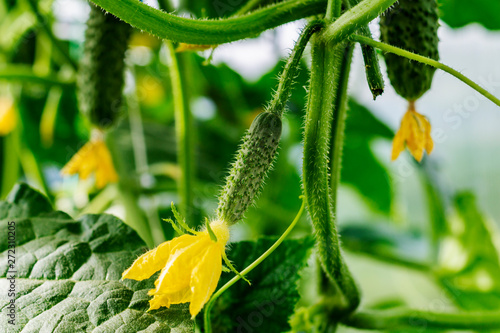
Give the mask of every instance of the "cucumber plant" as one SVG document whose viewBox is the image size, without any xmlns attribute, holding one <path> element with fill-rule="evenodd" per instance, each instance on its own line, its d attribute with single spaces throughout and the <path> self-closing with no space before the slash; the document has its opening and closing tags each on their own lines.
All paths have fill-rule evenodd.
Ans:
<svg viewBox="0 0 500 333">
<path fill-rule="evenodd" d="M 397 94 L 408 101 L 409 108 L 393 141 L 393 160 L 407 147 L 418 162 L 433 149 L 430 120 L 416 111 L 416 101 L 431 89 L 443 89 L 432 84 L 436 68 L 448 72 L 500 107 L 500 99 L 462 74 L 439 61 L 439 8 L 437 0 L 303 0 L 230 2 L 233 9 L 218 1 L 212 5 L 220 12 L 235 13 L 228 17 L 217 17 L 206 0 L 184 1 L 178 4 L 158 0 L 159 10 L 139 0 L 92 0 L 77 70 L 74 50 L 59 41 L 50 28 L 50 20 L 34 0 L 27 0 L 40 25 L 25 28 L 43 30 L 36 45 L 53 45 L 56 52 L 47 59 L 34 52 L 33 70 L 3 73 L 0 68 L 0 78 L 34 81 L 51 89 L 44 106 L 44 123 L 65 120 L 55 111 L 73 104 L 70 92 L 78 95 L 70 121 L 79 124 L 77 109 L 90 120 L 90 126 L 106 132 L 111 155 L 99 136 L 98 156 L 81 156 L 73 161 L 72 168 L 86 175 L 106 163 L 120 183 L 106 185 L 104 174 L 101 179 L 102 190 L 75 197 L 79 203 L 90 200 L 75 218 L 51 209 L 51 191 L 36 157 L 20 142 L 33 124 L 26 122 L 12 133 L 12 148 L 3 155 L 10 158 L 20 152 L 19 164 L 2 170 L 2 180 L 17 175 L 21 164 L 27 180 L 38 179 L 49 198 L 21 183 L 0 205 L 0 225 L 10 228 L 10 218 L 19 224 L 20 239 L 13 245 L 0 240 L 4 258 L 11 246 L 19 246 L 19 294 L 1 308 L 7 315 L 15 302 L 21 314 L 13 331 L 84 332 L 194 332 L 197 326 L 202 332 L 333 332 L 343 327 L 384 331 L 439 330 L 500 330 L 500 262 L 495 249 L 493 234 L 471 195 L 464 192 L 448 198 L 425 164 L 418 164 L 428 202 L 432 234 L 421 247 L 432 247 L 433 255 L 422 262 L 391 253 L 395 243 L 415 240 L 407 232 L 399 239 L 370 226 L 338 226 L 339 188 L 346 163 L 345 152 L 364 154 L 366 165 L 354 166 L 363 180 L 372 177 L 367 168 L 380 166 L 370 148 L 370 139 L 392 137 L 392 131 L 349 98 L 348 90 L 354 47 L 361 44 L 367 86 L 374 100 L 387 89 L 380 68 L 378 50 L 382 51 L 390 84 Z M 465 311 L 413 311 L 413 304 L 388 303 L 369 305 L 344 249 L 361 249 L 373 257 L 426 273 L 454 298 L 454 306 Z M 276 88 L 264 78 L 255 85 L 267 85 L 264 94 L 226 66 L 210 65 L 194 52 L 259 35 L 264 31 L 301 19 L 307 21 L 283 67 L 275 70 Z M 280 238 L 230 242 L 230 236 L 239 238 L 246 229 L 277 231 L 281 225 L 272 221 L 291 220 L 290 207 L 299 209 L 300 197 L 303 202 L 298 214 Z M 279 187 L 265 186 L 289 172 L 282 162 L 290 157 L 291 147 L 300 147 L 303 156 L 295 178 L 283 178 Z M 301 300 L 297 283 L 302 269 L 310 262 L 317 274 L 302 284 L 313 282 L 317 287 Z M 18 22 L 21 6 L 12 0 L 0 7 L 0 17 L 7 13 L 5 22 Z M 465 253 L 460 267 L 441 260 L 448 255 L 451 242 Z M 303 239 L 284 240 L 298 223 L 304 210 L 312 226 L 302 225 Z M 76 82 L 38 72 L 41 64 L 75 75 Z M 369 23 L 380 19 L 381 41 L 373 40 Z M 25 62 L 33 44 L 22 42 L 17 56 Z M 19 109 L 22 116 L 40 98 L 31 96 Z M 125 222 L 102 213 L 108 208 L 119 212 L 125 211 Z M 22 100 L 29 89 L 8 89 L 4 91 Z M 11 267 L 0 261 L 0 273 L 7 281 Z M 130 86 L 124 99 L 125 72 L 128 65 Z M 159 219 L 173 214 L 172 229 Z M 203 109 L 217 112 L 191 112 L 191 106 L 201 104 Z M 177 211 L 171 200 L 181 202 L 181 214 Z M 201 17 L 197 18 L 177 14 L 186 11 Z M 304 66 L 304 53 L 309 51 L 308 66 Z M 247 128 L 237 149 L 236 139 Z M 307 86 L 292 89 L 297 80 Z M 55 195 L 52 199 L 62 206 L 64 202 Z M 9 43 L 0 39 L 0 51 Z M 299 95 L 306 105 L 297 107 Z M 233 112 L 238 108 L 257 112 Z M 287 153 L 277 159 L 280 148 Z M 127 54 L 129 44 L 137 48 Z M 288 192 L 297 194 L 294 203 Z M 311 251 L 316 260 L 307 261 Z"/>
</svg>

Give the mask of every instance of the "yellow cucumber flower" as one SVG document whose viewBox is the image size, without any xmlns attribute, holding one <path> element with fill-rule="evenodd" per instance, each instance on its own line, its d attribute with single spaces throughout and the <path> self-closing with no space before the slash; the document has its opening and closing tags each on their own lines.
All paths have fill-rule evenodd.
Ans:
<svg viewBox="0 0 500 333">
<path fill-rule="evenodd" d="M 396 160 L 399 155 L 404 149 L 406 143 L 406 146 L 415 159 L 420 162 L 423 157 L 424 149 L 429 155 L 433 149 L 433 141 L 431 137 L 431 126 L 427 118 L 416 111 L 414 101 L 410 101 L 408 109 L 401 122 L 400 128 L 393 139 L 392 154 L 392 160 Z"/>
<path fill-rule="evenodd" d="M 155 289 L 151 289 L 148 294 L 154 296 L 150 301 L 150 311 L 164 306 L 168 308 L 172 304 L 176 304 L 190 302 L 189 310 L 193 319 L 215 291 L 222 271 L 222 261 L 225 256 L 225 247 L 229 239 L 229 227 L 225 221 L 217 220 L 210 223 L 210 227 L 216 239 L 210 236 L 209 230 L 206 229 L 193 235 L 186 234 L 163 243 L 136 259 L 130 268 L 123 272 L 122 279 L 144 280 L 150 277 L 156 272 L 162 270 L 155 283 Z"/>
<path fill-rule="evenodd" d="M 106 184 L 118 181 L 118 176 L 113 165 L 111 155 L 104 141 L 103 134 L 102 132 L 96 130 L 93 134 L 93 136 L 90 141 L 83 146 L 71 159 L 60 172 L 64 175 L 71 175 L 78 174 L 81 179 L 87 179 L 91 173 L 95 173 L 95 180 L 97 188 L 103 188 Z"/>
<path fill-rule="evenodd" d="M 13 100 L 7 97 L 0 97 L 0 137 L 8 134 L 15 128 L 17 121 Z"/>
</svg>

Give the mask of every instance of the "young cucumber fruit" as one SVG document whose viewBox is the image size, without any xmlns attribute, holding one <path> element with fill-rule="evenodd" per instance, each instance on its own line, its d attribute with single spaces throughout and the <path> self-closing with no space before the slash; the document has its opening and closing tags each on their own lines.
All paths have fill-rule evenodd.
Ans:
<svg viewBox="0 0 500 333">
<path fill-rule="evenodd" d="M 273 162 L 279 143 L 282 127 L 281 117 L 275 113 L 266 111 L 258 115 L 254 120 L 250 128 L 244 137 L 236 159 L 226 180 L 226 184 L 221 193 L 219 199 L 219 205 L 217 211 L 217 218 L 233 224 L 242 219 L 245 212 L 258 193 L 265 177 Z"/>
<path fill-rule="evenodd" d="M 439 60 L 437 31 L 439 26 L 438 19 L 437 4 L 436 0 L 401 0 L 380 17 L 381 41 L 436 60 Z M 388 75 L 392 85 L 399 95 L 410 101 L 415 101 L 430 89 L 435 68 L 394 54 L 384 54 L 387 66 Z"/>
<path fill-rule="evenodd" d="M 80 109 L 84 114 L 88 115 L 93 124 L 101 128 L 112 126 L 121 113 L 122 93 L 124 82 L 124 71 L 125 65 L 124 58 L 132 28 L 127 24 L 114 16 L 103 11 L 91 3 L 91 10 L 86 29 L 83 55 L 80 66 L 78 78 L 78 97 Z"/>
</svg>

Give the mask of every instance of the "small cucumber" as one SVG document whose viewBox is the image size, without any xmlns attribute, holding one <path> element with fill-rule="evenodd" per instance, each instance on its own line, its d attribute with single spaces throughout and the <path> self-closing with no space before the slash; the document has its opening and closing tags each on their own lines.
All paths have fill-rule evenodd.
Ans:
<svg viewBox="0 0 500 333">
<path fill-rule="evenodd" d="M 436 60 L 439 60 L 437 31 L 439 26 L 437 4 L 436 0 L 401 0 L 380 17 L 381 41 Z M 399 95 L 410 101 L 415 101 L 430 89 L 435 68 L 394 54 L 384 54 L 391 84 Z"/>
<path fill-rule="evenodd" d="M 261 187 L 268 170 L 270 169 L 278 147 L 282 129 L 282 123 L 280 115 L 276 113 L 267 111 L 259 114 L 254 120 L 250 128 L 244 137 L 236 159 L 226 180 L 226 184 L 221 193 L 219 199 L 219 205 L 217 211 L 217 217 L 231 224 L 237 223 L 243 216 L 250 204 L 252 204 Z"/>
<path fill-rule="evenodd" d="M 87 22 L 83 54 L 80 65 L 78 77 L 78 97 L 80 109 L 84 114 L 88 115 L 93 124 L 101 128 L 106 128 L 114 124 L 121 114 L 122 92 L 124 84 L 124 72 L 125 64 L 124 59 L 132 29 L 130 25 L 103 11 L 95 5 L 91 4 L 90 16 Z"/>
</svg>

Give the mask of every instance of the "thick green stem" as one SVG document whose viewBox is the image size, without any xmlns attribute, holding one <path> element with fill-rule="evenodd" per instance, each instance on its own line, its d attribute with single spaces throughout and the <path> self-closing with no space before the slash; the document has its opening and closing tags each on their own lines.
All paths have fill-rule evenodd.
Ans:
<svg viewBox="0 0 500 333">
<path fill-rule="evenodd" d="M 442 70 L 454 76 L 480 93 L 498 106 L 500 106 L 500 99 L 499 99 L 470 79 L 461 73 L 448 66 L 441 63 L 435 60 L 416 54 L 391 45 L 381 42 L 376 41 L 366 37 L 357 35 L 351 35 L 349 38 L 350 40 L 369 45 L 389 53 L 393 53 L 411 60 L 417 61 Z"/>
<path fill-rule="evenodd" d="M 136 0 L 91 0 L 97 5 L 135 27 L 150 33 L 160 38 L 183 43 L 212 45 L 225 43 L 258 35 L 264 31 L 295 20 L 323 13 L 326 6 L 326 0 L 291 0 L 278 3 L 255 11 L 249 14 L 225 19 L 209 20 L 197 20 L 181 17 L 163 12 Z"/>
<path fill-rule="evenodd" d="M 331 133 L 331 126 L 334 108 L 338 97 L 339 87 L 343 89 L 345 76 L 342 71 L 346 69 L 345 57 L 346 45 L 342 44 L 335 46 L 326 43 L 317 35 L 312 41 L 312 65 L 304 135 L 303 184 L 309 213 L 316 233 L 319 257 L 321 265 L 333 288 L 333 292 L 343 296 L 339 298 L 340 302 L 339 307 L 349 311 L 358 306 L 359 298 L 356 287 L 347 269 L 341 256 L 339 240 L 335 222 L 333 199 L 331 195 L 328 158 Z"/>
<path fill-rule="evenodd" d="M 361 329 L 374 330 L 414 330 L 418 331 L 438 329 L 473 330 L 496 330 L 500 329 L 500 312 L 473 312 L 451 313 L 439 313 L 422 311 L 407 309 L 393 309 L 395 310 L 366 311 L 361 311 L 354 314 L 343 321 L 345 325 Z"/>
<path fill-rule="evenodd" d="M 295 45 L 279 78 L 279 84 L 273 96 L 273 98 L 266 108 L 269 112 L 276 112 L 280 117 L 285 110 L 285 107 L 290 95 L 294 80 L 297 74 L 299 65 L 304 51 L 308 42 L 313 34 L 320 29 L 324 24 L 320 21 L 313 21 L 305 27 Z"/>
<path fill-rule="evenodd" d="M 323 37 L 327 42 L 337 43 L 343 40 L 360 28 L 377 17 L 398 0 L 364 0 L 344 13 L 328 27 L 324 30 Z"/>
<path fill-rule="evenodd" d="M 169 55 L 169 64 L 168 64 L 174 102 L 174 108 L 178 163 L 181 169 L 181 174 L 178 185 L 181 207 L 182 212 L 187 221 L 191 221 L 191 214 L 193 207 L 194 164 L 194 142 L 192 120 L 192 116 L 189 107 L 182 75 L 178 60 L 181 55 L 176 54 L 173 44 L 169 41 L 165 41 Z"/>
</svg>

